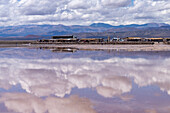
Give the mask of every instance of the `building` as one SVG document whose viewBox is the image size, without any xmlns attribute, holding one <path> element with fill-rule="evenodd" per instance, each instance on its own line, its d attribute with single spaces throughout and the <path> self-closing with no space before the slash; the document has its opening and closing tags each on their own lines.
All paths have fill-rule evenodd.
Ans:
<svg viewBox="0 0 170 113">
<path fill-rule="evenodd" d="M 158 42 L 163 42 L 165 40 L 162 38 L 145 38 L 145 41 Z"/>
<path fill-rule="evenodd" d="M 128 37 L 124 38 L 124 41 L 143 41 L 143 38 L 139 37 Z"/>
<path fill-rule="evenodd" d="M 164 38 L 164 42 L 170 42 L 170 38 Z"/>
<path fill-rule="evenodd" d="M 52 37 L 51 41 L 56 42 L 70 43 L 71 42 L 78 42 L 78 41 L 77 37 L 76 37 L 72 35 L 70 36 L 52 36 Z"/>
<path fill-rule="evenodd" d="M 87 43 L 95 43 L 104 42 L 104 39 L 102 38 L 83 38 L 78 40 L 80 41 L 78 42 Z"/>
<path fill-rule="evenodd" d="M 70 35 L 66 36 L 52 36 L 52 39 L 75 39 L 76 38 L 76 39 L 78 38 L 74 36 L 72 35 L 68 36 Z"/>
</svg>

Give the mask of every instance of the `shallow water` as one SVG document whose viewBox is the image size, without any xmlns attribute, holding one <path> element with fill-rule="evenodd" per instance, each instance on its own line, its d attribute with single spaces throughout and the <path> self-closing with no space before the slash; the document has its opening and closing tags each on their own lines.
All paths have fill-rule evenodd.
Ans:
<svg viewBox="0 0 170 113">
<path fill-rule="evenodd" d="M 80 50 L 72 51 L 56 51 L 53 49 L 15 48 L 0 48 L 0 112 L 11 113 L 78 113 L 170 113 L 170 107 L 170 52 L 166 51 L 149 52 L 138 52 L 116 51 L 109 50 L 91 51 Z"/>
</svg>

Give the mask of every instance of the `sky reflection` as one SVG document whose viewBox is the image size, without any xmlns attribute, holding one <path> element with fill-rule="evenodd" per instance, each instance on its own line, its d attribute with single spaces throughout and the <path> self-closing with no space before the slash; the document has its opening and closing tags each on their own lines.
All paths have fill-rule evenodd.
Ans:
<svg viewBox="0 0 170 113">
<path fill-rule="evenodd" d="M 155 85 L 159 86 L 162 91 L 166 91 L 170 95 L 170 71 L 168 70 L 170 67 L 170 60 L 168 57 L 167 59 L 149 60 L 141 58 L 136 59 L 126 58 L 113 58 L 105 60 L 94 60 L 86 58 L 79 58 L 75 59 L 71 58 L 59 59 L 51 59 L 47 60 L 39 59 L 33 60 L 35 59 L 14 59 L 12 58 L 4 59 L 0 58 L 0 80 L 2 81 L 0 85 L 1 88 L 7 88 L 11 85 L 21 84 L 22 88 L 28 92 L 34 94 L 38 96 L 48 96 L 52 94 L 57 95 L 55 96 L 63 97 L 71 92 L 71 89 L 75 87 L 80 88 L 96 88 L 97 92 L 101 95 L 105 97 L 111 97 L 115 95 L 130 92 L 132 88 L 132 84 L 131 79 L 133 79 L 136 84 L 140 87 L 151 85 Z"/>
<path fill-rule="evenodd" d="M 159 112 L 164 113 L 170 111 L 170 107 L 167 106 L 170 104 L 170 58 L 166 57 L 159 57 L 156 59 L 147 58 L 143 57 L 134 58 L 126 57 L 122 57 L 112 56 L 114 57 L 99 59 L 101 60 L 84 57 L 80 58 L 74 58 L 70 57 L 61 59 L 62 58 L 54 58 L 44 59 L 40 57 L 35 59 L 31 58 L 27 59 L 14 57 L 10 58 L 2 57 L 0 59 L 0 88 L 7 90 L 10 90 L 11 87 L 19 84 L 25 92 L 10 92 L 12 93 L 1 92 L 0 97 L 0 102 L 4 104 L 8 109 L 17 112 L 29 113 L 31 112 L 42 113 L 47 111 L 50 113 L 69 113 L 67 112 L 73 113 L 77 112 L 86 113 L 93 113 L 97 112 L 101 113 L 108 112 L 113 113 L 114 110 L 121 113 L 128 112 L 136 112 L 155 113 Z M 97 94 L 88 96 L 85 94 L 78 96 L 73 96 L 78 94 L 74 94 L 75 87 L 78 90 L 84 90 L 88 89 L 93 90 Z M 65 112 L 60 108 L 68 104 L 69 105 Z M 73 110 L 79 104 L 80 109 Z M 23 109 L 20 109 L 20 104 L 23 105 Z M 27 104 L 33 105 L 28 108 Z M 90 94 L 93 91 L 89 91 Z M 46 97 L 44 99 L 40 97 Z M 72 103 L 73 100 L 76 103 Z M 163 102 L 165 104 L 159 104 Z M 124 106 L 123 110 L 121 106 Z M 101 50 L 101 54 L 103 53 Z M 55 107 L 56 109 L 52 108 Z"/>
<path fill-rule="evenodd" d="M 25 93 L 3 93 L 5 94 L 1 94 L 0 102 L 3 102 L 8 109 L 8 110 L 17 112 L 26 113 L 33 113 L 31 112 L 40 113 L 46 113 L 44 112 L 53 113 L 78 113 L 96 113 L 95 110 L 92 109 L 92 105 L 90 101 L 89 100 L 85 98 L 81 98 L 77 96 L 72 96 L 68 98 L 61 98 L 49 97 L 45 99 L 40 98 L 36 96 Z M 68 108 L 65 108 L 66 107 Z"/>
</svg>

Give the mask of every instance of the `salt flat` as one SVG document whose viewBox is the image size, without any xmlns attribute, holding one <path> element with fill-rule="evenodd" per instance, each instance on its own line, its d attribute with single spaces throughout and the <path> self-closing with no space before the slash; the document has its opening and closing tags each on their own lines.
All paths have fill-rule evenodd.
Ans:
<svg viewBox="0 0 170 113">
<path fill-rule="evenodd" d="M 118 50 L 133 51 L 170 51 L 170 45 L 162 44 L 146 45 L 110 45 L 112 44 L 105 45 L 95 44 L 97 45 L 91 44 L 0 44 L 0 46 L 1 48 L 6 47 L 37 47 L 35 48 L 40 47 L 60 47 L 75 48 L 83 50 L 107 50 L 105 49 L 115 50 L 120 51 Z"/>
<path fill-rule="evenodd" d="M 161 44 L 149 45 L 94 45 L 86 44 L 82 45 L 78 44 L 69 45 L 63 44 L 65 45 L 28 45 L 31 47 L 66 47 L 75 48 L 82 49 L 101 50 L 109 49 L 114 50 L 119 50 L 134 51 L 170 51 L 170 45 Z"/>
</svg>

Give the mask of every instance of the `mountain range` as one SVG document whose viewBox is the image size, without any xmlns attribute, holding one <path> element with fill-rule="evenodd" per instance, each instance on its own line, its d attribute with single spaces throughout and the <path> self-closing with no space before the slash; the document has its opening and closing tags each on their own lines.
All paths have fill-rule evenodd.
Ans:
<svg viewBox="0 0 170 113">
<path fill-rule="evenodd" d="M 94 27 L 99 27 L 112 28 L 127 28 L 131 27 L 140 28 L 153 27 L 158 27 L 165 26 L 169 26 L 169 24 L 161 23 L 150 23 L 144 24 L 138 25 L 140 24 L 135 24 L 125 25 L 113 26 L 109 24 L 101 23 L 94 23 L 89 26 Z"/>
<path fill-rule="evenodd" d="M 60 25 L 26 25 L 14 26 L 0 27 L 0 39 L 3 40 L 18 40 L 16 39 L 23 40 L 30 40 L 46 38 L 51 38 L 51 36 L 56 35 L 74 35 L 78 37 L 79 38 L 96 38 L 98 37 L 105 38 L 109 36 L 114 37 L 124 37 L 131 36 L 150 37 L 170 37 L 170 26 L 169 24 L 161 23 L 150 23 L 139 25 L 140 24 L 121 25 L 117 26 L 113 26 L 109 24 L 101 23 L 93 23 L 92 25 L 86 26 L 77 25 L 67 26 L 59 24 Z"/>
</svg>

